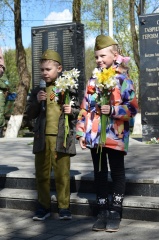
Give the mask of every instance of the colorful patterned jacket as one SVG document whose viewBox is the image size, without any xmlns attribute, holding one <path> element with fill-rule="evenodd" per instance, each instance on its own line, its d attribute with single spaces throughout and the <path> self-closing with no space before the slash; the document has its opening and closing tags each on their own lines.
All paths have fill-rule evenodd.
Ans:
<svg viewBox="0 0 159 240">
<path fill-rule="evenodd" d="M 109 115 L 109 121 L 106 128 L 106 140 L 105 147 L 106 147 L 125 152 L 125 155 L 128 151 L 129 137 L 129 120 L 136 115 L 138 106 L 137 100 L 135 96 L 134 88 L 133 83 L 126 75 L 122 74 L 117 74 L 116 77 L 117 84 L 113 90 L 111 91 L 110 98 L 111 111 Z M 99 91 L 95 85 L 95 79 L 91 78 L 88 82 L 84 98 L 81 105 L 81 109 L 78 117 L 78 121 L 76 127 L 76 138 L 84 137 L 86 142 L 86 146 L 89 148 L 93 148 L 98 146 L 100 138 L 101 121 L 100 114 L 101 116 L 100 110 L 100 106 L 97 100 L 98 94 Z M 91 92 L 91 87 L 95 87 L 96 90 Z"/>
</svg>

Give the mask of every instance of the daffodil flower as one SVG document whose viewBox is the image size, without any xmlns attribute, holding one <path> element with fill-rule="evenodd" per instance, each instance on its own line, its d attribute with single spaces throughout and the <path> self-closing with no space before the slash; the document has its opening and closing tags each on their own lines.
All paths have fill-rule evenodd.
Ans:
<svg viewBox="0 0 159 240">
<path fill-rule="evenodd" d="M 97 87 L 100 91 L 99 92 L 100 106 L 107 105 L 109 104 L 111 90 L 115 87 L 116 83 L 115 76 L 116 72 L 114 71 L 116 70 L 111 67 L 109 69 L 103 68 L 105 69 L 99 69 L 95 68 L 93 72 L 93 78 L 95 78 L 95 83 Z M 100 156 L 99 167 L 99 171 L 101 171 L 101 156 L 103 144 L 104 146 L 106 142 L 106 130 L 109 118 L 108 115 L 102 114 L 101 114 L 101 125 L 100 140 L 99 144 L 100 150 Z"/>
</svg>

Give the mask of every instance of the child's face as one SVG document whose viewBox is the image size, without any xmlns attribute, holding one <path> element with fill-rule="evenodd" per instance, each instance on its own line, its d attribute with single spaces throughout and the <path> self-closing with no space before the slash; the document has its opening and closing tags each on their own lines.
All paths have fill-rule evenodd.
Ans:
<svg viewBox="0 0 159 240">
<path fill-rule="evenodd" d="M 62 70 L 62 66 L 57 63 L 50 60 L 47 60 L 43 62 L 40 65 L 41 75 L 43 79 L 44 79 L 46 83 L 49 83 L 55 81 L 57 79 L 58 75 Z"/>
<path fill-rule="evenodd" d="M 116 54 L 118 53 L 114 52 L 113 54 L 112 49 L 112 47 L 110 46 L 111 47 L 104 48 L 100 50 L 96 51 L 95 50 L 95 55 L 96 63 L 98 68 L 107 68 L 107 69 L 112 66 L 117 57 Z"/>
</svg>

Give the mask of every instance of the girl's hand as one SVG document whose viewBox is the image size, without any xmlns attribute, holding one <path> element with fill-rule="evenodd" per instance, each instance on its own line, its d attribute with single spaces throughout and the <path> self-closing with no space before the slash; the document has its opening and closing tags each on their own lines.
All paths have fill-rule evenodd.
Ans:
<svg viewBox="0 0 159 240">
<path fill-rule="evenodd" d="M 82 149 L 86 149 L 85 139 L 82 137 L 79 138 L 79 143 Z"/>
<path fill-rule="evenodd" d="M 109 114 L 111 109 L 110 105 L 104 105 L 102 106 L 101 107 L 101 113 L 104 114 Z"/>
</svg>

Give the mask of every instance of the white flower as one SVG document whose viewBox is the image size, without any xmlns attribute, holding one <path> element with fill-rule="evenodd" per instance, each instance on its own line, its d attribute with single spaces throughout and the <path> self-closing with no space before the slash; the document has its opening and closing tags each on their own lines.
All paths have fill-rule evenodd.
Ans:
<svg viewBox="0 0 159 240">
<path fill-rule="evenodd" d="M 95 87 L 95 81 L 90 79 L 89 86 L 91 86 Z"/>
<path fill-rule="evenodd" d="M 101 92 L 103 90 L 104 86 L 103 84 L 99 83 L 100 84 L 97 83 L 96 85 L 99 89 Z"/>
<path fill-rule="evenodd" d="M 92 77 L 95 78 L 97 77 L 97 73 L 101 72 L 101 70 L 97 68 L 95 68 L 92 73 Z"/>
<path fill-rule="evenodd" d="M 75 104 L 75 97 L 72 97 L 71 101 L 70 102 L 70 106 L 74 106 Z"/>
<path fill-rule="evenodd" d="M 159 144 L 159 139 L 155 139 L 157 138 L 155 137 L 150 139 L 150 143 L 152 143 Z"/>
<path fill-rule="evenodd" d="M 93 71 L 93 78 L 95 78 L 95 82 L 96 86 L 100 89 L 101 92 L 104 89 L 112 90 L 116 85 L 117 84 L 115 74 L 115 70 L 113 68 L 105 69 L 101 69 L 95 68 Z"/>
<path fill-rule="evenodd" d="M 57 102 L 58 102 L 59 98 L 60 97 L 55 96 L 55 97 L 54 101 Z"/>
<path fill-rule="evenodd" d="M 79 77 L 80 70 L 79 72 L 77 69 L 73 68 L 72 70 L 68 71 L 63 71 L 62 76 L 66 78 L 68 78 L 72 77 L 76 79 Z"/>
<path fill-rule="evenodd" d="M 55 82 L 57 88 L 60 92 L 63 91 L 65 92 L 67 89 L 73 89 L 73 88 L 77 89 L 78 87 L 78 83 L 77 83 L 80 71 L 78 71 L 78 70 L 74 68 L 75 69 L 73 69 L 69 71 L 64 71 L 62 72 L 62 76 L 59 77 Z"/>
<path fill-rule="evenodd" d="M 64 80 L 65 79 L 60 76 L 56 81 L 55 81 L 57 89 L 59 89 L 59 91 L 65 91 L 68 87 Z"/>
<path fill-rule="evenodd" d="M 72 77 L 73 77 L 77 80 L 79 76 L 80 71 L 77 71 L 79 70 L 74 68 L 70 71 L 72 75 Z"/>
<path fill-rule="evenodd" d="M 77 84 L 75 79 L 72 77 L 71 77 L 67 79 L 67 84 L 68 88 L 73 89 L 73 88 L 77 88 L 78 86 L 78 84 Z"/>
</svg>

